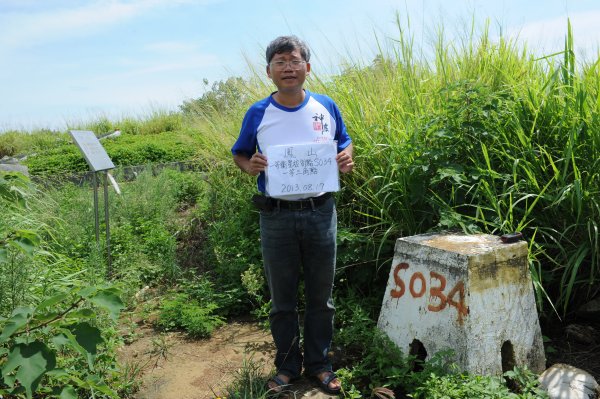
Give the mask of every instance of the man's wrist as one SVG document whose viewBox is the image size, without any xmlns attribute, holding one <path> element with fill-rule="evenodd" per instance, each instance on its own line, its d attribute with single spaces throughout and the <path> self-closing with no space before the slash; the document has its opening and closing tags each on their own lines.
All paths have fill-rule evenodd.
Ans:
<svg viewBox="0 0 600 399">
<path fill-rule="evenodd" d="M 253 170 L 251 163 L 248 163 L 245 168 L 244 171 L 248 174 L 252 176 L 256 176 L 258 173 Z"/>
</svg>

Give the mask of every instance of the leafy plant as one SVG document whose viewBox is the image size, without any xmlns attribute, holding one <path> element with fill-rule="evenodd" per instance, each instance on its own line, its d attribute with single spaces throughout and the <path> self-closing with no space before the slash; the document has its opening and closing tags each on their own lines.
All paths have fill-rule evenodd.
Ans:
<svg viewBox="0 0 600 399">
<path fill-rule="evenodd" d="M 76 398 L 76 390 L 95 391 L 116 398 L 116 394 L 106 383 L 101 375 L 96 372 L 95 361 L 99 353 L 99 347 L 104 342 L 101 330 L 93 324 L 97 314 L 97 308 L 106 310 L 114 320 L 124 306 L 119 296 L 119 290 L 110 286 L 92 286 L 84 288 L 75 288 L 46 299 L 34 307 L 17 307 L 8 318 L 2 321 L 0 339 L 0 394 L 18 395 L 24 394 L 31 399 L 36 392 L 58 393 L 65 398 Z M 66 355 L 79 357 L 79 367 L 73 369 L 59 368 L 60 357 Z"/>
<path fill-rule="evenodd" d="M 490 376 L 476 376 L 458 373 L 453 373 L 445 375 L 440 375 L 430 374 L 426 381 L 419 387 L 415 391 L 415 393 L 409 396 L 415 399 L 469 399 L 473 398 L 492 399 L 532 399 L 537 398 L 541 399 L 548 398 L 547 394 L 539 388 L 535 376 L 515 370 L 504 375 L 509 375 L 513 378 L 518 375 L 523 389 L 519 392 L 515 393 L 510 391 L 502 377 Z"/>
<path fill-rule="evenodd" d="M 220 316 L 225 317 L 237 316 L 244 313 L 245 306 L 243 302 L 246 300 L 247 296 L 241 288 L 219 289 L 215 287 L 215 284 L 208 274 L 197 276 L 191 276 L 181 281 L 181 288 L 186 295 L 202 304 L 207 304 L 214 303 L 216 306 L 214 313 Z"/>
<path fill-rule="evenodd" d="M 515 367 L 511 370 L 505 372 L 503 376 L 509 385 L 514 387 L 513 391 L 514 391 L 522 397 L 525 398 L 548 398 L 548 395 L 545 390 L 541 388 L 537 376 L 525 366 L 523 367 Z"/>
<path fill-rule="evenodd" d="M 17 206 L 23 207 L 26 205 L 27 189 L 29 184 L 29 180 L 24 174 L 13 172 L 0 172 L 0 199 L 7 201 L 6 206 L 10 207 Z"/>
<path fill-rule="evenodd" d="M 191 337 L 198 338 L 206 338 L 210 336 L 214 329 L 224 324 L 224 319 L 213 313 L 219 307 L 214 303 L 199 303 L 198 301 L 191 299 L 188 295 L 180 293 L 171 299 L 166 299 L 162 301 L 159 317 L 157 324 L 166 330 L 181 329 L 185 330 Z"/>
</svg>

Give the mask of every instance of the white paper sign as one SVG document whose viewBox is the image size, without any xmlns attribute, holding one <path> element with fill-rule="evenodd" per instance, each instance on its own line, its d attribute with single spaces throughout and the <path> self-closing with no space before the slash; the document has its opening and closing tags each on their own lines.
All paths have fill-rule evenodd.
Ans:
<svg viewBox="0 0 600 399">
<path fill-rule="evenodd" d="M 92 131 L 85 131 L 71 130 L 70 133 L 77 146 L 79 147 L 92 171 L 100 171 L 114 168 L 115 167 L 102 145 L 100 143 L 98 139 Z"/>
<path fill-rule="evenodd" d="M 266 149 L 265 154 L 268 160 L 268 165 L 266 173 L 267 195 L 272 196 L 279 196 L 339 191 L 339 180 L 338 167 L 335 158 L 337 154 L 337 145 L 334 141 L 327 143 L 317 143 L 271 146 Z"/>
</svg>

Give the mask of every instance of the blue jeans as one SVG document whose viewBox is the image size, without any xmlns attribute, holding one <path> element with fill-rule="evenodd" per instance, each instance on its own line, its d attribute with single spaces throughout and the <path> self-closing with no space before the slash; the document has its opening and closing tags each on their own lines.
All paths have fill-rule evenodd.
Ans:
<svg viewBox="0 0 600 399">
<path fill-rule="evenodd" d="M 330 347 L 333 333 L 333 321 L 335 310 L 332 297 L 336 257 L 337 216 L 334 198 L 329 198 L 325 203 L 312 209 L 298 210 L 291 210 L 276 208 L 271 211 L 261 211 L 260 222 L 263 262 L 272 302 L 270 317 L 271 332 L 277 349 L 275 364 L 278 373 L 284 374 L 292 378 L 299 376 L 303 365 L 306 375 L 314 375 L 332 368 L 327 355 Z M 304 318 L 304 357 L 300 349 L 300 334 L 298 310 L 298 291 L 302 269 L 304 278 L 306 307 Z"/>
</svg>

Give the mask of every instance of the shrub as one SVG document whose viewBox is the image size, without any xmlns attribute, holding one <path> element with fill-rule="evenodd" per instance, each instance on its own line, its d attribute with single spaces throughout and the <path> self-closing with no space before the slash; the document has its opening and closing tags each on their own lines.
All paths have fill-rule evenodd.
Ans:
<svg viewBox="0 0 600 399">
<path fill-rule="evenodd" d="M 89 171 L 89 167 L 79 150 L 74 144 L 63 144 L 61 145 L 28 157 L 25 163 L 28 167 L 29 171 L 32 176 L 45 176 L 59 174 L 71 174 Z"/>
<path fill-rule="evenodd" d="M 214 314 L 214 310 L 218 309 L 218 305 L 214 303 L 200 303 L 186 294 L 181 293 L 170 299 L 166 299 L 162 301 L 158 322 L 159 326 L 167 330 L 178 329 L 184 329 L 191 337 L 198 338 L 205 338 L 210 336 L 214 329 L 224 324 L 223 318 Z"/>
<path fill-rule="evenodd" d="M 261 250 L 259 238 L 259 226 L 258 213 L 252 206 L 250 202 L 251 195 L 255 190 L 255 183 L 247 175 L 243 175 L 232 162 L 225 165 L 207 165 L 205 169 L 207 179 L 203 183 L 202 194 L 199 199 L 195 214 L 199 219 L 205 221 L 205 228 L 206 240 L 204 250 L 204 260 L 210 267 L 210 271 L 214 273 L 216 283 L 225 289 L 238 288 L 242 287 L 241 276 L 251 265 L 262 264 Z"/>
<path fill-rule="evenodd" d="M 423 382 L 423 385 L 417 388 L 412 396 L 415 399 L 470 399 L 474 398 L 489 399 L 533 399 L 537 398 L 541 399 L 548 398 L 547 394 L 542 390 L 538 388 L 538 384 L 535 376 L 526 370 L 515 370 L 512 374 L 520 374 L 527 383 L 526 388 L 517 393 L 510 391 L 502 377 L 488 376 L 479 376 L 457 373 L 453 373 L 445 375 L 440 375 L 430 374 L 428 378 Z"/>
<path fill-rule="evenodd" d="M 14 156 L 25 155 L 47 150 L 64 144 L 70 142 L 68 134 L 46 129 L 41 129 L 30 132 L 10 131 L 0 134 L 0 158 L 7 156 Z"/>
<path fill-rule="evenodd" d="M 181 289 L 194 300 L 202 304 L 207 303 L 213 303 L 217 306 L 214 311 L 215 314 L 224 317 L 238 316 L 244 314 L 248 304 L 246 303 L 248 294 L 244 292 L 241 288 L 215 289 L 215 284 L 206 273 L 205 275 L 187 277 L 181 280 Z"/>
<path fill-rule="evenodd" d="M 103 145 L 115 166 L 125 166 L 144 165 L 150 163 L 167 163 L 190 160 L 195 156 L 197 150 L 193 137 L 188 134 L 180 133 L 167 132 L 150 135 L 123 135 L 115 139 L 103 141 Z M 42 150 L 28 157 L 25 163 L 28 167 L 31 175 L 40 176 L 49 176 L 59 174 L 71 174 L 85 172 L 89 169 L 84 157 L 76 146 L 69 141 L 60 145 L 46 150 Z"/>
<path fill-rule="evenodd" d="M 204 177 L 197 172 L 180 172 L 167 169 L 163 173 L 171 179 L 175 185 L 174 192 L 175 200 L 181 210 L 194 206 L 201 194 L 203 187 L 201 180 Z"/>
</svg>

